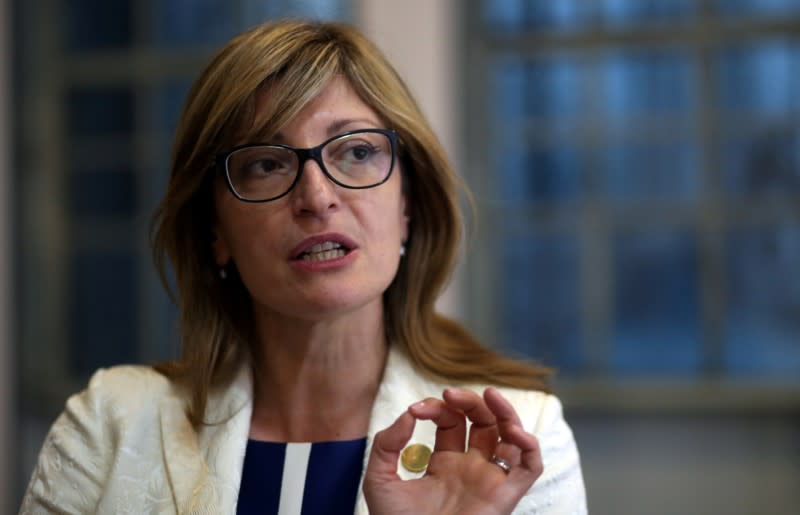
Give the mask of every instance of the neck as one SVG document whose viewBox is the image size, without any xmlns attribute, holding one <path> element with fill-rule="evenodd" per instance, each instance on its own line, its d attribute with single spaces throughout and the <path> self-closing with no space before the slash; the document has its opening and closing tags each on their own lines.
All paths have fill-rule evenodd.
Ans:
<svg viewBox="0 0 800 515">
<path fill-rule="evenodd" d="M 254 362 L 254 407 L 250 438 L 281 441 L 322 441 L 360 438 L 366 434 L 371 408 L 379 386 L 388 350 L 385 338 L 381 302 L 360 311 L 329 319 L 312 321 L 302 320 L 262 312 L 256 316 L 256 326 L 259 345 Z"/>
</svg>

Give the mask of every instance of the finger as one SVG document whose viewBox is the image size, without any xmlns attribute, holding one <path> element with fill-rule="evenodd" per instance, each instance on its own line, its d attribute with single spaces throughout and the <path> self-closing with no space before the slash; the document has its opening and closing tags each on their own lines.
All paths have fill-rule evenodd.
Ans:
<svg viewBox="0 0 800 515">
<path fill-rule="evenodd" d="M 387 428 L 375 434 L 365 475 L 364 482 L 386 482 L 400 479 L 397 473 L 397 465 L 400 453 L 411 437 L 415 424 L 415 418 L 406 410 Z"/>
<path fill-rule="evenodd" d="M 500 392 L 497 388 L 489 387 L 484 392 L 484 399 L 487 407 L 491 412 L 496 421 L 501 438 L 503 436 L 503 432 L 512 426 L 522 427 L 522 424 L 516 411 L 510 403 Z"/>
<path fill-rule="evenodd" d="M 435 423 L 437 427 L 434 451 L 445 451 L 464 452 L 466 436 L 466 419 L 462 413 L 450 407 L 442 399 L 428 398 L 409 407 L 409 412 L 416 418 L 422 420 L 430 420 Z"/>
<path fill-rule="evenodd" d="M 514 426 L 508 430 L 508 436 L 509 442 L 519 447 L 521 453 L 519 465 L 514 467 L 508 475 L 510 483 L 514 484 L 517 488 L 526 491 L 542 474 L 544 469 L 540 446 L 537 438 L 533 435 L 528 433 L 518 426 Z"/>
<path fill-rule="evenodd" d="M 476 450 L 487 459 L 491 458 L 497 443 L 499 435 L 495 417 L 482 398 L 476 393 L 469 390 L 453 388 L 449 388 L 444 391 L 443 398 L 448 405 L 463 412 L 470 421 L 468 448 Z"/>
<path fill-rule="evenodd" d="M 521 452 L 518 446 L 513 443 L 510 438 L 510 432 L 515 428 L 523 429 L 522 424 L 516 411 L 512 405 L 503 396 L 497 388 L 489 387 L 484 392 L 484 399 L 488 407 L 492 412 L 496 419 L 500 440 L 497 445 L 494 453 L 513 464 L 519 463 L 521 456 Z"/>
</svg>

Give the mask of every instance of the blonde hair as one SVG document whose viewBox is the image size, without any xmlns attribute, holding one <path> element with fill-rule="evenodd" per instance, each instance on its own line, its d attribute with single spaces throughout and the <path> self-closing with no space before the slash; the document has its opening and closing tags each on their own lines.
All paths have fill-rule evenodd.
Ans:
<svg viewBox="0 0 800 515">
<path fill-rule="evenodd" d="M 235 270 L 225 281 L 220 281 L 212 254 L 213 195 L 216 154 L 244 141 L 263 141 L 288 122 L 336 76 L 344 76 L 360 97 L 398 134 L 405 190 L 409 198 L 410 218 L 407 252 L 393 281 L 383 296 L 386 336 L 390 344 L 402 347 L 419 370 L 454 383 L 476 382 L 547 391 L 548 369 L 503 357 L 482 345 L 459 324 L 436 313 L 433 305 L 452 274 L 462 227 L 458 203 L 459 179 L 451 167 L 440 144 L 405 85 L 378 49 L 355 29 L 344 24 L 284 21 L 261 25 L 233 39 L 214 56 L 192 88 L 177 131 L 167 192 L 153 219 L 151 235 L 156 266 L 170 294 L 167 260 L 173 265 L 180 318 L 182 357 L 177 361 L 156 366 L 159 371 L 186 384 L 192 393 L 189 415 L 194 424 L 202 424 L 209 389 L 230 379 L 253 339 L 250 297 Z M 268 89 L 268 103 L 255 113 L 255 96 Z"/>
</svg>

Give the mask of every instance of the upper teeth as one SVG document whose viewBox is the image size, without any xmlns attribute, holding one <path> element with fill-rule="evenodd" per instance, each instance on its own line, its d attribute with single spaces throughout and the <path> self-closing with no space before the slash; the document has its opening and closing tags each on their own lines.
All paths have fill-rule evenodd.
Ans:
<svg viewBox="0 0 800 515">
<path fill-rule="evenodd" d="M 327 241 L 322 243 L 314 245 L 309 249 L 305 252 L 312 253 L 317 253 L 339 248 L 342 246 L 338 242 Z"/>
</svg>

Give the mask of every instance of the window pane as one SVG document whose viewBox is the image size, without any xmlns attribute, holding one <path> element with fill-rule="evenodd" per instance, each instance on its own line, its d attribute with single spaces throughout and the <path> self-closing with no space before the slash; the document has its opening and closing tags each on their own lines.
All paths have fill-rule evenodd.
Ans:
<svg viewBox="0 0 800 515">
<path fill-rule="evenodd" d="M 576 198 L 580 192 L 582 170 L 584 166 L 582 156 L 576 149 L 567 147 L 557 147 L 557 148 L 518 150 L 511 149 L 494 157 L 494 172 L 491 176 L 495 191 L 499 191 L 502 201 L 512 203 L 567 201 Z"/>
<path fill-rule="evenodd" d="M 528 0 L 524 1 L 512 0 L 485 0 L 484 6 L 485 17 L 490 27 L 500 33 L 514 29 L 545 30 L 573 30 L 591 22 L 595 7 L 593 3 L 582 0 Z"/>
<path fill-rule="evenodd" d="M 660 23 L 682 21 L 690 18 L 697 12 L 697 0 L 591 0 L 485 0 L 484 5 L 484 18 L 490 27 L 500 33 L 511 31 L 528 30 L 548 30 L 571 31 L 587 28 L 594 24 L 603 23 L 612 27 L 655 22 Z"/>
<path fill-rule="evenodd" d="M 694 89 L 694 73 L 688 53 L 682 50 L 661 49 L 657 50 L 636 50 L 616 51 L 607 55 L 601 63 L 605 97 L 602 106 L 612 123 L 617 119 L 621 119 L 635 115 L 670 114 L 677 112 L 690 112 L 696 105 L 696 93 Z"/>
<path fill-rule="evenodd" d="M 726 348 L 725 363 L 730 372 L 745 374 L 782 375 L 796 380 L 800 379 L 800 264 L 800 226 L 793 224 L 776 228 L 747 230 L 731 234 L 728 241 L 728 314 L 726 324 Z"/>
<path fill-rule="evenodd" d="M 519 128 L 519 124 L 526 117 L 526 80 L 525 67 L 521 59 L 499 58 L 491 66 L 488 103 L 490 107 L 488 111 L 492 119 L 492 123 L 499 128 L 515 125 Z"/>
<path fill-rule="evenodd" d="M 500 244 L 501 296 L 498 306 L 502 305 L 500 327 L 504 328 L 504 344 L 506 348 L 567 371 L 579 369 L 581 358 L 579 345 L 581 337 L 580 321 L 579 280 L 577 246 L 574 238 L 563 236 L 509 237 Z"/>
<path fill-rule="evenodd" d="M 66 100 L 67 116 L 67 134 L 71 137 L 77 139 L 83 136 L 101 136 L 126 135 L 132 132 L 134 124 L 134 97 L 132 88 L 120 86 L 118 87 L 75 87 L 68 91 Z"/>
<path fill-rule="evenodd" d="M 794 39 L 781 39 L 756 42 L 728 47 L 721 51 L 718 58 L 719 109 L 723 111 L 751 112 L 778 118 L 784 118 L 800 110 L 800 97 L 797 93 L 800 89 L 800 43 Z"/>
<path fill-rule="evenodd" d="M 157 93 L 157 99 L 158 111 L 160 115 L 158 121 L 159 124 L 158 129 L 171 137 L 174 135 L 180 115 L 185 105 L 191 85 L 190 80 L 183 80 L 179 81 L 172 81 L 163 83 Z"/>
<path fill-rule="evenodd" d="M 767 129 L 745 134 L 726 135 L 721 141 L 721 170 L 726 191 L 734 196 L 789 195 L 800 193 L 800 130 Z"/>
<path fill-rule="evenodd" d="M 621 373 L 655 373 L 676 374 L 697 372 L 700 367 L 702 354 L 700 346 L 698 277 L 695 239 L 693 235 L 684 233 L 657 233 L 652 230 L 646 233 L 621 235 L 616 238 L 614 261 L 615 279 L 615 304 L 614 347 L 611 357 L 613 369 Z"/>
<path fill-rule="evenodd" d="M 661 198 L 687 200 L 696 198 L 700 188 L 699 157 L 696 143 L 692 141 L 672 142 L 661 141 L 647 144 L 617 142 L 610 142 L 606 152 L 606 178 L 607 192 L 612 198 L 620 200 L 642 200 L 650 198 Z"/>
<path fill-rule="evenodd" d="M 84 51 L 118 49 L 130 47 L 133 39 L 132 18 L 132 6 L 130 0 L 72 0 L 68 2 L 60 2 L 65 10 L 65 21 L 63 26 L 67 49 L 71 51 Z"/>
<path fill-rule="evenodd" d="M 348 16 L 347 2 L 342 0 L 273 0 L 269 1 L 259 0 L 242 0 L 243 20 L 263 20 L 271 18 L 288 17 L 302 17 L 308 19 L 318 19 L 323 20 L 342 19 Z"/>
<path fill-rule="evenodd" d="M 768 16 L 800 14 L 800 1 L 796 0 L 716 0 L 716 6 L 721 14 L 738 15 L 763 15 Z"/>
<path fill-rule="evenodd" d="M 498 58 L 491 66 L 489 99 L 491 106 L 489 111 L 494 119 L 494 124 L 500 128 L 524 121 L 528 118 L 545 119 L 548 124 L 573 124 L 576 118 L 586 114 L 588 102 L 581 87 L 588 78 L 586 66 L 573 56 L 562 54 L 543 59 L 527 60 L 508 58 Z"/>
<path fill-rule="evenodd" d="M 654 22 L 673 22 L 685 20 L 695 14 L 698 4 L 697 0 L 603 0 L 601 9 L 605 20 L 608 24 L 613 26 Z"/>
<path fill-rule="evenodd" d="M 586 77 L 578 60 L 568 55 L 555 55 L 546 59 L 529 62 L 527 66 L 526 101 L 526 114 L 530 117 L 546 117 L 558 121 L 566 117 L 574 117 L 584 113 L 589 101 L 582 96 L 581 86 Z"/>
<path fill-rule="evenodd" d="M 154 29 L 157 44 L 167 46 L 192 46 L 213 48 L 220 45 L 235 34 L 240 28 L 239 8 L 236 2 L 230 2 L 222 0 L 160 0 L 153 3 Z"/>
<path fill-rule="evenodd" d="M 525 11 L 524 4 L 524 0 L 486 0 L 483 2 L 484 14 L 484 19 L 491 28 L 499 32 L 522 29 L 524 26 L 524 15 Z"/>
<path fill-rule="evenodd" d="M 136 361 L 137 321 L 137 295 L 134 256 L 125 253 L 113 254 L 97 254 L 87 253 L 74 256 L 71 262 L 69 316 L 69 364 L 76 377 L 86 377 L 98 368 L 115 364 Z"/>
<path fill-rule="evenodd" d="M 135 177 L 128 165 L 121 165 L 115 169 L 105 170 L 91 170 L 72 172 L 69 177 L 70 201 L 70 212 L 76 216 L 133 216 L 136 210 L 137 201 Z"/>
</svg>

